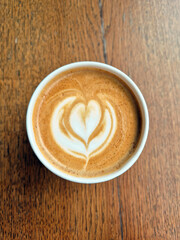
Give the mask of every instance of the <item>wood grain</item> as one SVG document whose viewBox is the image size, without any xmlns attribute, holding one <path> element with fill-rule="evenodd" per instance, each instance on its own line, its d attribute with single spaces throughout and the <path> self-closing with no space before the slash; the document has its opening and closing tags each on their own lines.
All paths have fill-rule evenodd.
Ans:
<svg viewBox="0 0 180 240">
<path fill-rule="evenodd" d="M 180 220 L 179 207 L 180 197 L 179 193 L 180 187 L 179 181 L 180 139 L 180 103 L 179 99 L 180 93 L 180 2 L 176 0 L 170 1 L 166 0 L 162 1 L 118 0 L 111 1 L 105 0 L 93 1 L 89 0 L 63 1 L 54 0 L 32 1 L 0 0 L 0 143 L 0 239 L 122 239 L 180 239 L 180 233 L 179 224 Z M 141 156 L 135 165 L 123 175 L 106 183 L 87 185 L 72 183 L 59 178 L 46 169 L 33 154 L 26 135 L 25 120 L 28 103 L 33 92 L 42 79 L 53 70 L 65 64 L 83 60 L 91 60 L 105 62 L 119 68 L 130 76 L 141 89 L 147 102 L 150 116 L 150 131 L 146 146 Z"/>
</svg>

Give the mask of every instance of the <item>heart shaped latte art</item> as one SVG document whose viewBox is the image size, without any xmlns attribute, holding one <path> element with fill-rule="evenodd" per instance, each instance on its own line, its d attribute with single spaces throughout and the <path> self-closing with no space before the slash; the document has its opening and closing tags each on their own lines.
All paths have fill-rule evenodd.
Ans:
<svg viewBox="0 0 180 240">
<path fill-rule="evenodd" d="M 67 153 L 77 158 L 81 158 L 86 160 L 86 166 L 89 159 L 94 156 L 102 152 L 109 144 L 115 133 L 117 125 L 116 115 L 114 110 L 112 106 L 108 100 L 103 99 L 103 104 L 104 108 L 102 108 L 100 102 L 96 99 L 91 99 L 86 103 L 82 101 L 77 101 L 77 96 L 72 96 L 64 99 L 57 105 L 52 115 L 51 122 L 51 131 L 54 139 L 59 146 Z"/>
</svg>

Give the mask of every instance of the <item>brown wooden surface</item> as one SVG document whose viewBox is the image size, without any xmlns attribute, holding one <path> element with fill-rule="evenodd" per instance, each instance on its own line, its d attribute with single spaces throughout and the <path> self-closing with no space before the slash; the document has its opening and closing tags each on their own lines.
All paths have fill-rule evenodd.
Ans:
<svg viewBox="0 0 180 240">
<path fill-rule="evenodd" d="M 180 202 L 179 192 L 180 188 L 179 180 L 180 142 L 180 45 L 180 0 L 112 0 L 47 1 L 34 0 L 22 1 L 0 0 L 0 7 L 0 239 L 101 239 L 158 239 L 180 239 L 180 232 L 179 225 L 180 219 L 178 203 Z M 108 63 L 120 69 L 129 75 L 140 88 L 147 102 L 150 116 L 150 131 L 146 146 L 140 158 L 131 169 L 121 176 L 106 183 L 87 185 L 73 183 L 64 180 L 54 175 L 43 166 L 33 153 L 27 138 L 25 124 L 26 110 L 31 96 L 36 87 L 45 76 L 57 68 L 65 64 L 82 60 L 93 60 Z"/>
</svg>

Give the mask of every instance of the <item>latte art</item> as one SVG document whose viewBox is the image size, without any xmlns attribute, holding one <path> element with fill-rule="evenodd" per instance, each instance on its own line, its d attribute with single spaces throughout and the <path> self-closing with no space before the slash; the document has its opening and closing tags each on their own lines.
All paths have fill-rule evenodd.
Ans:
<svg viewBox="0 0 180 240">
<path fill-rule="evenodd" d="M 98 69 L 82 68 L 62 73 L 57 76 L 47 84 L 37 98 L 33 112 L 33 127 L 37 144 L 44 157 L 55 167 L 66 173 L 82 177 L 92 177 L 107 174 L 120 168 L 127 160 L 134 150 L 139 138 L 140 132 L 140 121 L 138 104 L 127 86 L 123 84 L 122 80 L 110 73 Z"/>
<path fill-rule="evenodd" d="M 105 104 L 104 110 L 100 105 L 97 100 L 91 100 L 86 104 L 83 102 L 79 101 L 73 105 L 73 103 L 77 101 L 77 96 L 64 98 L 58 105 L 57 105 L 52 115 L 51 122 L 51 129 L 53 137 L 57 144 L 66 152 L 77 158 L 81 158 L 86 160 L 86 166 L 88 162 L 89 158 L 94 156 L 101 152 L 106 148 L 113 137 L 115 132 L 117 123 L 115 111 L 111 105 L 107 100 L 104 100 Z M 68 125 L 64 119 L 64 114 L 65 116 L 67 111 L 68 115 L 69 124 Z"/>
</svg>

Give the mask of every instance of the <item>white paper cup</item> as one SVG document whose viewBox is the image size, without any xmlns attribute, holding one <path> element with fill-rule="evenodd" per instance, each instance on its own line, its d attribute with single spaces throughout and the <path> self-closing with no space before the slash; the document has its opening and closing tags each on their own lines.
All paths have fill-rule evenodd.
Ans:
<svg viewBox="0 0 180 240">
<path fill-rule="evenodd" d="M 70 181 L 81 183 L 95 183 L 104 182 L 112 179 L 122 174 L 128 170 L 136 161 L 139 157 L 145 145 L 147 139 L 149 128 L 149 118 L 147 106 L 143 96 L 141 92 L 134 82 L 124 73 L 116 68 L 109 65 L 103 63 L 87 61 L 88 62 L 78 62 L 69 64 L 59 68 L 51 73 L 46 77 L 44 79 L 38 86 L 34 92 L 30 100 L 27 111 L 26 122 L 27 134 L 32 148 L 38 158 L 43 164 L 45 166 L 52 172 L 58 176 Z M 130 157 L 124 165 L 120 169 L 106 175 L 95 177 L 90 178 L 80 177 L 73 176 L 63 172 L 53 166 L 43 155 L 40 151 L 36 143 L 34 134 L 32 121 L 33 109 L 37 98 L 41 91 L 47 83 L 57 75 L 63 72 L 72 69 L 79 68 L 82 67 L 90 67 L 104 70 L 109 72 L 119 77 L 131 90 L 134 94 L 139 104 L 140 109 L 141 113 L 142 122 L 141 131 L 141 135 L 134 153 Z"/>
</svg>

